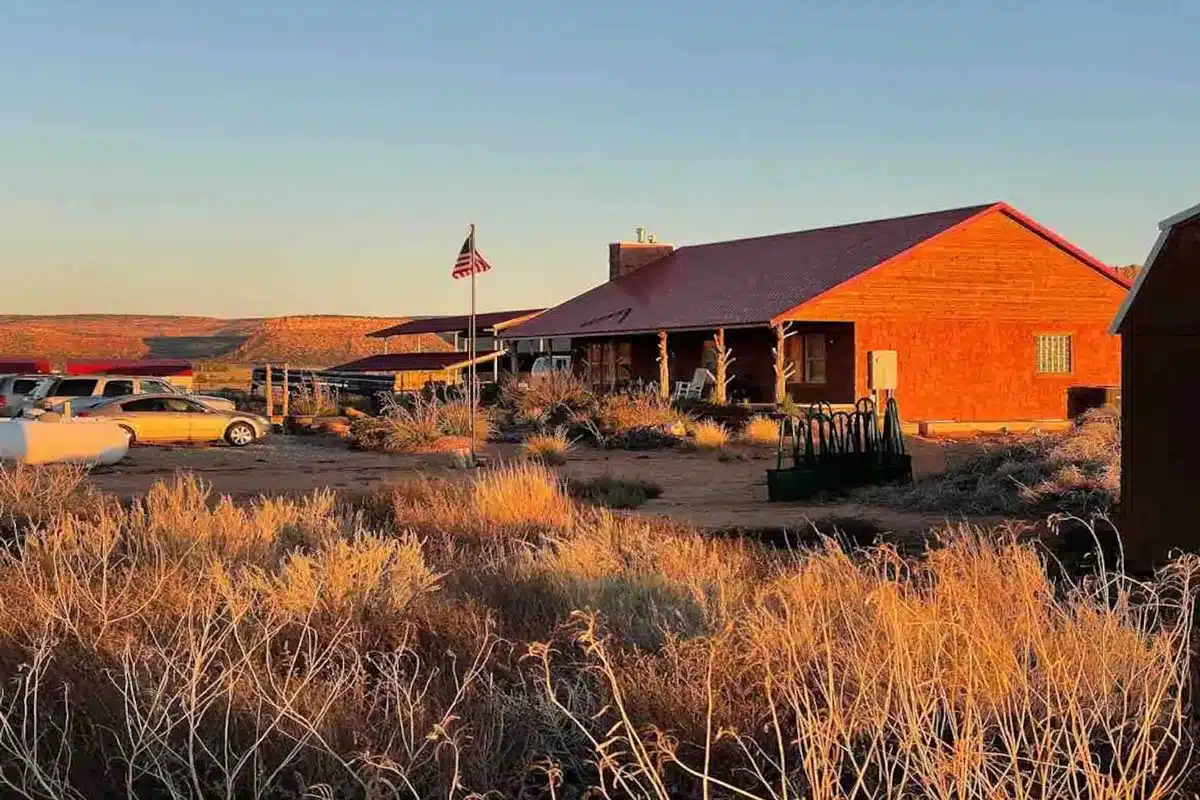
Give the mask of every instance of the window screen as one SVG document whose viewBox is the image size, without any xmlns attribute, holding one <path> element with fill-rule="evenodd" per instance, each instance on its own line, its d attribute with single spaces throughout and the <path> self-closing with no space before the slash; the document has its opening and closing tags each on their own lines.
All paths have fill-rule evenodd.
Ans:
<svg viewBox="0 0 1200 800">
<path fill-rule="evenodd" d="M 1036 342 L 1037 372 L 1041 374 L 1069 374 L 1072 369 L 1072 343 L 1070 335 L 1038 335 Z"/>
</svg>

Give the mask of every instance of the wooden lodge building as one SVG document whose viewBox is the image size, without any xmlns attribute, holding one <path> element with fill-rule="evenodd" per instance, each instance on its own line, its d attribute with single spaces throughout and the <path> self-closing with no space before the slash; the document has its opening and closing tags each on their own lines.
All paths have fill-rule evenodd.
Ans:
<svg viewBox="0 0 1200 800">
<path fill-rule="evenodd" d="M 1122 347 L 1122 440 L 1120 524 L 1130 565 L 1145 568 L 1161 562 L 1171 549 L 1198 550 L 1196 532 L 1200 515 L 1200 498 L 1193 466 L 1200 451 L 1200 429 L 1196 416 L 1196 399 L 1200 392 L 1200 204 L 1159 223 L 1160 233 L 1112 324 L 1111 332 L 1120 335 Z"/>
<path fill-rule="evenodd" d="M 1120 342 L 1108 329 L 1130 283 L 1100 261 L 1005 203 L 994 203 L 903 217 L 678 248 L 646 239 L 610 244 L 607 282 L 498 334 L 501 338 L 571 338 L 576 366 L 598 387 L 654 381 L 662 392 L 704 366 L 717 375 L 724 360 L 729 399 L 768 403 L 786 396 L 801 404 L 819 401 L 845 405 L 876 390 L 893 390 L 907 421 L 1011 422 L 1067 419 L 1069 393 L 1081 387 L 1118 387 L 1120 380 Z"/>
</svg>

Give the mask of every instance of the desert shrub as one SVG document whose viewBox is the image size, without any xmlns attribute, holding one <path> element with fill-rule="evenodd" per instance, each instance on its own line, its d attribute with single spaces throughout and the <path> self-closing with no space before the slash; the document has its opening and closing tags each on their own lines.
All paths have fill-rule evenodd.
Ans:
<svg viewBox="0 0 1200 800">
<path fill-rule="evenodd" d="M 581 379 L 569 372 L 556 371 L 528 379 L 522 382 L 508 381 L 501 388 L 500 403 L 524 419 L 535 420 L 560 410 L 572 413 L 588 411 L 594 407 L 596 400 L 594 395 Z"/>
<path fill-rule="evenodd" d="M 720 423 L 702 420 L 691 426 L 692 441 L 697 448 L 708 450 L 716 450 L 724 448 L 730 440 L 730 434 L 728 428 Z"/>
<path fill-rule="evenodd" d="M 682 435 L 682 425 L 687 417 L 673 407 L 669 401 L 656 394 L 644 392 L 632 392 L 608 395 L 601 398 L 594 419 L 602 431 L 607 434 L 617 434 L 636 429 L 659 427 L 664 428 L 679 428 L 676 435 Z"/>
<path fill-rule="evenodd" d="M 677 400 L 674 405 L 680 412 L 698 420 L 706 420 L 722 423 L 732 430 L 741 429 L 753 415 L 752 411 L 745 406 L 734 404 L 720 404 L 699 400 Z"/>
<path fill-rule="evenodd" d="M 59 465 L 33 466 L 14 464 L 0 467 L 0 538 L 34 525 L 41 525 L 67 514 L 91 514 L 102 509 L 105 499 L 87 482 L 87 468 L 75 465 Z"/>
<path fill-rule="evenodd" d="M 566 464 L 566 455 L 574 448 L 574 443 L 568 439 L 565 426 L 560 426 L 551 434 L 535 434 L 528 437 L 522 445 L 522 450 L 526 456 L 532 460 L 551 466 Z"/>
<path fill-rule="evenodd" d="M 1029 514 L 1056 511 L 1085 515 L 1109 510 L 1119 497 L 1120 477 L 1120 418 L 1115 410 L 1098 408 L 1081 415 L 1066 433 L 1036 433 L 1008 436 L 997 443 L 983 442 L 973 453 L 951 461 L 945 473 L 924 478 L 909 486 L 872 488 L 858 493 L 861 500 L 917 509 L 985 514 L 998 513 Z"/>
<path fill-rule="evenodd" d="M 416 397 L 410 405 L 391 404 L 383 415 L 376 417 L 354 417 L 350 425 L 350 438 L 355 447 L 363 450 L 399 453 L 404 452 L 427 452 L 439 449 L 439 442 L 447 438 L 461 439 L 465 436 L 469 445 L 471 412 L 468 404 L 458 400 L 446 402 Z M 491 423 L 486 411 L 476 408 L 476 436 L 478 441 L 485 441 L 491 434 Z M 452 449 L 462 446 L 456 441 Z"/>
<path fill-rule="evenodd" d="M 742 432 L 742 439 L 753 444 L 765 446 L 777 446 L 780 432 L 780 422 L 766 415 L 760 414 L 752 417 L 748 420 Z"/>
<path fill-rule="evenodd" d="M 683 441 L 682 431 L 678 434 L 669 431 L 657 426 L 650 427 L 634 427 L 625 429 L 604 438 L 603 444 L 604 448 L 636 451 L 674 448 L 680 445 Z"/>
<path fill-rule="evenodd" d="M 649 500 L 661 496 L 663 489 L 660 485 L 648 480 L 619 478 L 607 474 L 589 478 L 570 477 L 567 482 L 568 495 L 578 500 L 596 505 L 617 509 L 629 509 L 639 507 Z"/>
<path fill-rule="evenodd" d="M 341 394 L 337 388 L 322 384 L 304 385 L 289 398 L 289 413 L 302 416 L 333 416 L 338 414 L 342 405 Z"/>
</svg>

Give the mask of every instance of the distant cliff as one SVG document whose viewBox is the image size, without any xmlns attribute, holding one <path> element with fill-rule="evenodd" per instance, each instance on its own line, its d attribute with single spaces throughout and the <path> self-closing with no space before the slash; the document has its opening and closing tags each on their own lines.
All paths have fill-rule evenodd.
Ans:
<svg viewBox="0 0 1200 800">
<path fill-rule="evenodd" d="M 367 333 L 403 322 L 405 318 L 338 316 L 299 316 L 229 320 L 213 318 L 97 314 L 91 315 L 35 316 L 0 315 L 0 356 L 34 356 L 58 360 L 80 358 L 131 357 L 182 358 L 243 364 L 270 361 L 309 366 L 325 366 L 370 354 L 384 352 L 383 341 L 365 337 Z M 417 349 L 417 337 L 395 337 L 387 343 L 390 353 Z M 420 348 L 427 351 L 451 349 L 441 338 L 427 334 L 421 337 Z"/>
</svg>

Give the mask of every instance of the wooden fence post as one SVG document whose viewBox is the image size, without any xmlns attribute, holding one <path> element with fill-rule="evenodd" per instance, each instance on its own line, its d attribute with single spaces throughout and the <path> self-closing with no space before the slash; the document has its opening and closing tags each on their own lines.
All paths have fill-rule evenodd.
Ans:
<svg viewBox="0 0 1200 800">
<path fill-rule="evenodd" d="M 286 362 L 283 366 L 283 381 L 281 403 L 281 416 L 286 418 L 289 413 L 289 397 L 290 393 L 289 366 Z"/>
<path fill-rule="evenodd" d="M 268 419 L 272 419 L 274 415 L 274 405 L 272 365 L 269 363 L 265 363 L 265 377 L 264 390 L 266 402 L 266 415 Z"/>
</svg>

